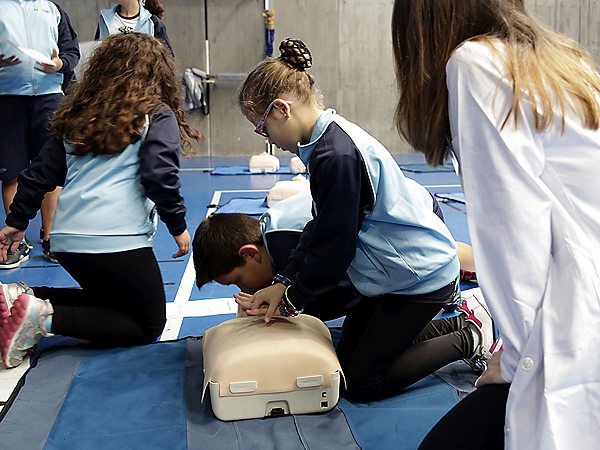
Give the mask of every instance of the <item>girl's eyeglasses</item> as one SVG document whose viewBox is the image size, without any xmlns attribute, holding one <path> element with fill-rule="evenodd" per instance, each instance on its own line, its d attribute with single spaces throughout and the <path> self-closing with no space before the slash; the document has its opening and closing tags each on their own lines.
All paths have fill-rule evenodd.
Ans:
<svg viewBox="0 0 600 450">
<path fill-rule="evenodd" d="M 258 134 L 266 138 L 270 137 L 269 136 L 268 134 L 264 129 L 265 123 L 270 112 L 274 104 L 275 100 L 269 104 L 261 118 L 258 123 L 254 131 Z M 286 103 L 290 105 L 294 103 L 291 101 L 286 101 Z"/>
</svg>

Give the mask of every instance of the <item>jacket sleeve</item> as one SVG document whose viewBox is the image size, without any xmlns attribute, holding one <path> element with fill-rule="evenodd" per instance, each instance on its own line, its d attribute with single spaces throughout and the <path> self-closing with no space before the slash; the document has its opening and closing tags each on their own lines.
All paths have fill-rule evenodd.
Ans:
<svg viewBox="0 0 600 450">
<path fill-rule="evenodd" d="M 171 235 L 177 236 L 186 230 L 184 198 L 179 193 L 180 185 L 179 174 L 179 156 L 181 144 L 181 139 L 177 121 L 172 111 L 165 106 L 159 109 L 152 117 L 148 131 L 140 150 L 140 170 L 141 182 L 144 187 L 147 197 L 156 204 L 159 216 L 166 225 Z"/>
<path fill-rule="evenodd" d="M 61 14 L 61 18 L 58 27 L 58 40 L 59 56 L 63 63 L 63 66 L 59 72 L 62 73 L 68 73 L 73 71 L 79 62 L 80 54 L 77 35 L 70 22 L 70 20 L 67 14 L 60 6 L 53 2 Z"/>
<path fill-rule="evenodd" d="M 374 203 L 374 198 L 366 167 L 357 149 L 349 138 L 340 144 L 352 147 L 339 154 L 336 148 L 340 143 L 328 142 L 327 132 L 321 139 L 319 145 L 324 144 L 323 152 L 315 150 L 310 160 L 311 174 L 311 192 L 316 205 L 317 215 L 304 228 L 297 248 L 291 252 L 287 265 L 282 274 L 292 281 L 288 293 L 288 297 L 295 307 L 299 309 L 305 306 L 308 302 L 317 300 L 336 287 L 345 274 L 355 255 L 359 231 L 365 216 L 370 212 Z"/>
<path fill-rule="evenodd" d="M 65 147 L 63 141 L 51 137 L 45 144 L 40 153 L 18 177 L 18 187 L 17 192 L 10 207 L 10 212 L 6 219 L 6 224 L 21 230 L 25 230 L 30 220 L 34 218 L 41 207 L 45 194 L 52 191 L 58 186 L 63 186 L 66 178 L 67 171 Z"/>
<path fill-rule="evenodd" d="M 166 27 L 162 21 L 156 16 L 152 14 L 151 19 L 154 25 L 154 37 L 163 41 L 168 47 L 172 55 L 175 56 L 167 34 Z"/>
</svg>

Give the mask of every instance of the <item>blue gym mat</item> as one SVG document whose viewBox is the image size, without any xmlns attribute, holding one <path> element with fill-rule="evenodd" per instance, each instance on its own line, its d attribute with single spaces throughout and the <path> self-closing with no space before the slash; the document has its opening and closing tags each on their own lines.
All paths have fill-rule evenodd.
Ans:
<svg viewBox="0 0 600 450">
<path fill-rule="evenodd" d="M 267 203 L 264 198 L 243 198 L 239 197 L 237 198 L 233 198 L 223 205 L 218 206 L 216 213 L 241 213 L 253 216 L 259 216 L 266 212 L 268 208 Z"/>
<path fill-rule="evenodd" d="M 201 366 L 193 348 L 202 341 L 188 339 L 125 349 L 96 349 L 77 347 L 44 350 L 36 364 L 21 381 L 23 388 L 14 392 L 12 406 L 4 409 L 6 416 L 0 423 L 0 448 L 25 449 L 139 449 L 167 448 L 238 449 L 336 448 L 337 443 L 354 449 L 357 443 L 364 449 L 414 449 L 424 434 L 443 412 L 435 411 L 433 407 L 455 403 L 457 392 L 435 374 L 418 383 L 401 395 L 382 402 L 356 404 L 341 400 L 338 411 L 344 415 L 346 426 L 353 434 L 355 442 L 346 443 L 347 431 L 334 432 L 328 422 L 318 422 L 322 415 L 313 415 L 268 419 L 256 424 L 252 421 L 220 422 L 213 418 L 209 402 L 200 406 L 192 401 L 197 395 L 194 391 L 201 381 Z M 227 158 L 182 158 L 182 190 L 188 207 L 187 222 L 191 233 L 206 214 L 206 205 L 212 202 L 214 192 L 231 190 L 266 191 L 277 181 L 292 177 L 273 173 L 271 177 L 215 177 L 198 168 L 247 163 L 247 157 Z M 19 268 L 3 271 L 2 282 L 15 282 L 22 279 L 32 285 L 75 286 L 74 282 L 60 266 L 48 263 L 42 256 L 37 240 L 40 222 L 38 216 L 26 234 L 35 246 L 30 259 Z M 189 258 L 172 260 L 173 240 L 162 223 L 153 242 L 164 278 L 167 301 L 173 302 Z M 422 155 L 394 155 L 400 166 L 406 166 L 406 175 L 426 186 L 433 192 L 460 189 L 456 174 L 433 171 L 424 165 Z M 204 330 L 234 316 L 184 317 L 178 337 L 200 336 Z M 457 203 L 442 204 L 447 223 L 456 239 L 469 243 L 465 212 L 457 210 Z M 208 284 L 200 290 L 193 288 L 190 301 L 232 296 L 227 287 Z M 324 439 L 322 446 L 305 436 L 311 428 L 327 430 L 317 438 Z M 40 347 L 47 348 L 58 336 L 41 341 Z M 442 378 L 455 386 L 456 374 Z M 473 377 L 457 362 L 462 375 Z M 420 164 L 427 172 L 415 172 Z M 253 205 L 250 213 L 260 215 Z M 288 167 L 281 156 L 283 170 Z M 98 366 L 92 365 L 97 356 Z M 473 387 L 470 379 L 467 388 Z"/>
<path fill-rule="evenodd" d="M 202 405 L 200 401 L 203 378 L 201 339 L 185 339 L 129 348 L 102 349 L 73 346 L 46 349 L 37 359 L 25 376 L 21 388 L 8 407 L 0 426 L 0 441 L 5 448 L 57 450 L 79 450 L 113 448 L 133 450 L 144 449 L 278 449 L 371 449 L 414 449 L 433 424 L 459 400 L 456 390 L 435 375 L 427 377 L 406 390 L 403 394 L 383 401 L 364 404 L 341 400 L 338 406 L 328 413 L 228 422 L 222 422 L 213 416 L 209 397 Z"/>
</svg>

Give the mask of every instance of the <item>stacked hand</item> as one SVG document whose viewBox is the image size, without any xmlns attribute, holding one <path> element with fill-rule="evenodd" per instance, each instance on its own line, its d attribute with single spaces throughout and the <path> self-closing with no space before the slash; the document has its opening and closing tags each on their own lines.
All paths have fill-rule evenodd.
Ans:
<svg viewBox="0 0 600 450">
<path fill-rule="evenodd" d="M 234 294 L 235 299 L 245 313 L 249 315 L 263 316 L 266 323 L 270 321 L 272 317 L 277 311 L 278 306 L 281 301 L 286 288 L 283 284 L 277 283 L 257 292 L 253 295 L 245 293 Z"/>
</svg>

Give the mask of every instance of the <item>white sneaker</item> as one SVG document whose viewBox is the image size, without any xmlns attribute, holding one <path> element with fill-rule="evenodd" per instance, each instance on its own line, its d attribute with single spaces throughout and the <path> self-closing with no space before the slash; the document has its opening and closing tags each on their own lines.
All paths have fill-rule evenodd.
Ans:
<svg viewBox="0 0 600 450">
<path fill-rule="evenodd" d="M 487 358 L 491 357 L 490 349 L 495 342 L 494 327 L 491 314 L 485 302 L 480 288 L 475 288 L 462 292 L 462 302 L 457 311 L 464 314 L 463 320 L 467 323 L 472 324 L 471 329 L 479 333 L 480 338 L 479 343 L 474 350 L 474 357 L 479 356 L 483 356 Z"/>
<path fill-rule="evenodd" d="M 47 317 L 53 314 L 53 310 L 52 306 L 48 300 L 42 300 L 28 294 L 22 294 L 14 303 L 9 316 L 6 320 L 0 332 L 0 349 L 3 361 L 7 368 L 16 367 L 21 363 L 28 350 L 45 337 L 53 335 L 46 330 L 45 324 Z"/>
<path fill-rule="evenodd" d="M 11 312 L 10 310 L 16 300 L 20 295 L 25 293 L 33 295 L 33 290 L 28 285 L 21 281 L 20 282 L 7 284 L 0 283 L 0 329 Z"/>
</svg>

